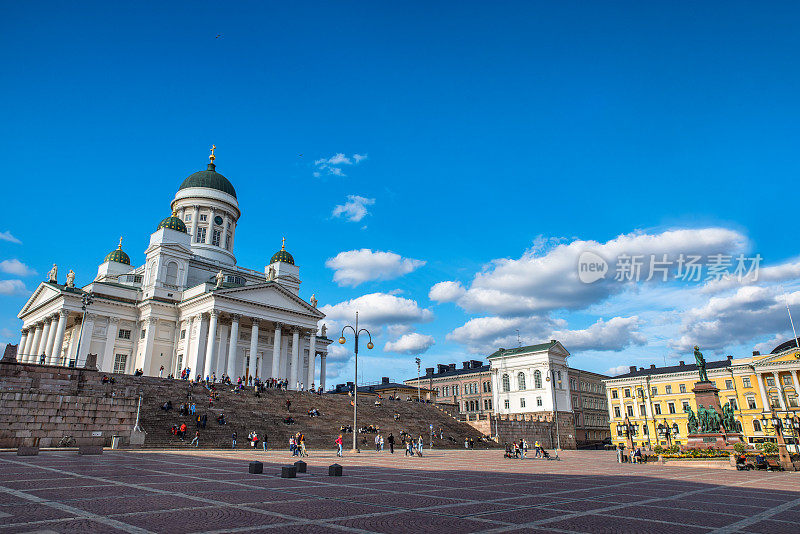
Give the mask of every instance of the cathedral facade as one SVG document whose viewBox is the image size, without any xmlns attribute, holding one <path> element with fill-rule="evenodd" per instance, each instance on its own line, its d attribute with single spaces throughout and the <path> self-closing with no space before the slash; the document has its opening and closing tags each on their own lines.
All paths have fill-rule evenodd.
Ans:
<svg viewBox="0 0 800 534">
<path fill-rule="evenodd" d="M 300 272 L 284 243 L 262 272 L 238 266 L 233 252 L 236 229 L 241 214 L 236 192 L 230 181 L 215 170 L 213 148 L 208 167 L 185 178 L 171 203 L 172 215 L 162 220 L 151 235 L 144 265 L 133 266 L 121 243 L 104 258 L 92 283 L 77 288 L 72 270 L 61 281 L 55 264 L 46 281 L 39 285 L 17 316 L 23 321 L 17 360 L 28 363 L 71 366 L 82 365 L 89 354 L 97 354 L 97 366 L 103 372 L 134 373 L 137 369 L 150 376 L 178 375 L 186 368 L 193 376 L 286 378 L 291 389 L 325 386 L 326 354 L 330 340 L 317 327 L 325 315 L 318 310 L 313 294 L 308 302 L 299 297 Z"/>
</svg>

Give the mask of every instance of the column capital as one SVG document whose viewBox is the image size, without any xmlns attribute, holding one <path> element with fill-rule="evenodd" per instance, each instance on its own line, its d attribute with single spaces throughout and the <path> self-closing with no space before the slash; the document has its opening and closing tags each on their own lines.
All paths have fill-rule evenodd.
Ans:
<svg viewBox="0 0 800 534">
<path fill-rule="evenodd" d="M 146 322 L 149 324 L 155 324 L 158 322 L 158 318 L 153 316 L 150 316 L 146 318 Z"/>
<path fill-rule="evenodd" d="M 69 310 L 63 309 L 58 312 L 59 317 L 63 318 L 67 318 L 69 314 Z"/>
<path fill-rule="evenodd" d="M 277 322 L 274 323 L 275 325 L 276 330 L 281 329 L 285 326 L 283 323 L 275 321 Z"/>
<path fill-rule="evenodd" d="M 260 319 L 256 317 L 251 317 L 252 324 L 255 326 L 255 325 L 259 325 L 260 321 Z"/>
<path fill-rule="evenodd" d="M 86 315 L 86 319 L 88 323 L 90 321 L 93 322 L 99 317 L 97 314 L 91 314 L 87 313 Z"/>
<path fill-rule="evenodd" d="M 20 331 L 21 335 L 23 335 L 27 334 L 29 329 L 27 328 L 22 328 Z"/>
<path fill-rule="evenodd" d="M 218 317 L 220 313 L 218 310 L 214 309 L 213 309 L 208 312 L 210 316 L 214 316 Z"/>
<path fill-rule="evenodd" d="M 240 320 L 241 316 L 242 315 L 236 314 L 231 314 L 230 316 L 231 320 L 237 322 Z"/>
<path fill-rule="evenodd" d="M 121 320 L 117 317 L 111 316 L 109 318 L 108 316 L 108 321 L 109 325 L 114 324 L 118 324 L 120 321 Z"/>
</svg>

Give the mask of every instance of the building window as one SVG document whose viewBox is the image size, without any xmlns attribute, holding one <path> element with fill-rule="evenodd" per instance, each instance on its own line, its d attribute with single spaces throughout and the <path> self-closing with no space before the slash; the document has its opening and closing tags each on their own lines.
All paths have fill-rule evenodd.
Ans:
<svg viewBox="0 0 800 534">
<path fill-rule="evenodd" d="M 541 371 L 537 370 L 535 370 L 533 375 L 534 377 L 534 387 L 538 389 L 542 389 L 542 376 Z"/>
<path fill-rule="evenodd" d="M 185 214 L 184 217 L 184 221 L 189 222 L 192 220 L 192 214 Z"/>
<path fill-rule="evenodd" d="M 689 409 L 690 407 L 689 402 L 685 400 L 683 401 L 682 402 L 682 408 L 684 411 L 685 414 L 688 407 Z"/>
<path fill-rule="evenodd" d="M 761 432 L 761 425 L 759 420 L 758 419 L 754 419 L 753 422 L 753 430 L 756 432 Z"/>
<path fill-rule="evenodd" d="M 207 229 L 204 227 L 198 227 L 196 233 L 195 243 L 204 243 L 206 238 Z"/>
<path fill-rule="evenodd" d="M 668 402 L 668 413 L 670 414 L 674 414 L 676 413 L 675 406 L 674 402 L 670 402 L 669 404 Z"/>
<path fill-rule="evenodd" d="M 680 393 L 686 393 L 686 385 L 684 384 L 680 384 L 679 387 Z"/>
<path fill-rule="evenodd" d="M 199 221 L 203 222 L 207 221 L 207 214 L 200 214 L 199 217 Z"/>
<path fill-rule="evenodd" d="M 651 396 L 656 396 L 658 394 L 657 391 L 657 387 L 655 386 L 654 385 L 651 389 Z"/>
<path fill-rule="evenodd" d="M 777 395 L 770 395 L 770 400 L 772 408 L 779 409 L 780 409 L 780 403 L 778 398 Z"/>
<path fill-rule="evenodd" d="M 459 386 L 460 385 L 456 384 L 452 386 L 453 396 L 458 396 L 459 394 Z"/>
<path fill-rule="evenodd" d="M 146 329 L 142 329 L 140 335 L 140 339 L 145 339 L 146 335 Z"/>
<path fill-rule="evenodd" d="M 743 377 L 742 382 L 743 382 L 743 386 L 747 388 L 752 387 L 751 385 L 751 381 L 749 377 Z"/>
<path fill-rule="evenodd" d="M 449 396 L 449 386 L 443 386 L 442 390 L 443 392 L 443 396 Z"/>
<path fill-rule="evenodd" d="M 542 405 L 542 398 L 541 396 L 537 396 L 536 401 L 536 405 L 539 407 L 543 406 Z"/>
<path fill-rule="evenodd" d="M 118 332 L 118 338 L 123 339 L 127 339 L 127 340 L 131 339 L 131 330 L 127 329 L 120 329 Z"/>
<path fill-rule="evenodd" d="M 180 334 L 180 338 L 181 340 L 185 339 L 186 335 L 186 330 L 184 329 L 182 329 Z"/>
<path fill-rule="evenodd" d="M 611 395 L 612 399 L 617 399 L 618 397 L 618 392 L 616 389 L 611 391 Z"/>
<path fill-rule="evenodd" d="M 791 386 L 792 384 L 792 379 L 790 375 L 783 375 L 782 377 L 782 381 L 785 386 Z"/>
<path fill-rule="evenodd" d="M 797 408 L 798 406 L 798 399 L 796 395 L 787 395 L 788 406 L 791 408 Z"/>
<path fill-rule="evenodd" d="M 502 388 L 503 392 L 508 392 L 510 389 L 510 379 L 508 374 L 504 374 L 502 377 Z"/>
<path fill-rule="evenodd" d="M 629 398 L 631 397 L 631 393 L 629 388 L 625 388 L 624 391 L 624 396 L 625 398 Z"/>
<path fill-rule="evenodd" d="M 221 231 L 214 229 L 212 233 L 212 245 L 216 246 L 220 246 Z"/>
<path fill-rule="evenodd" d="M 510 407 L 510 403 L 508 399 L 504 400 L 504 405 L 505 409 L 509 409 Z"/>
<path fill-rule="evenodd" d="M 639 410 L 640 416 L 644 417 L 646 413 L 646 409 L 645 404 L 640 404 L 639 406 Z"/>
<path fill-rule="evenodd" d="M 523 372 L 519 372 L 518 375 L 518 389 L 520 390 L 524 390 L 526 389 L 525 376 Z"/>
<path fill-rule="evenodd" d="M 557 377 L 558 381 L 561 381 L 562 377 L 561 375 L 561 371 L 559 369 L 557 372 Z"/>
<path fill-rule="evenodd" d="M 617 419 L 621 418 L 620 408 L 617 406 L 615 406 L 614 409 L 615 418 L 617 418 Z"/>
<path fill-rule="evenodd" d="M 732 410 L 737 410 L 738 408 L 737 402 L 735 398 L 729 398 L 728 401 L 728 403 Z"/>
<path fill-rule="evenodd" d="M 231 234 L 227 233 L 226 236 L 225 242 L 225 246 L 226 250 L 230 250 L 231 247 L 230 246 Z"/>
<path fill-rule="evenodd" d="M 525 400 L 524 398 L 520 398 L 520 406 L 521 408 L 525 408 Z"/>
<path fill-rule="evenodd" d="M 180 370 L 184 367 L 182 367 L 183 360 L 183 356 L 182 354 L 178 354 L 177 357 L 177 369 Z"/>
<path fill-rule="evenodd" d="M 630 417 L 634 417 L 634 413 L 633 406 L 631 405 L 627 405 L 626 408 L 627 415 Z"/>
<path fill-rule="evenodd" d="M 665 388 L 665 393 L 667 394 L 671 394 L 672 392 L 672 390 L 671 385 L 666 385 Z"/>
<path fill-rule="evenodd" d="M 116 354 L 115 357 L 113 369 L 113 372 L 119 374 L 124 373 L 126 368 L 127 356 L 126 354 Z"/>
<path fill-rule="evenodd" d="M 775 382 L 774 377 L 770 376 L 766 377 L 766 384 L 769 386 L 775 386 Z"/>
<path fill-rule="evenodd" d="M 727 379 L 729 380 L 725 380 L 725 385 L 726 389 L 730 390 L 734 388 L 733 384 L 733 380 Z"/>
<path fill-rule="evenodd" d="M 749 409 L 753 410 L 758 408 L 757 407 L 756 401 L 754 396 L 748 396 L 747 399 L 748 409 Z"/>
<path fill-rule="evenodd" d="M 168 263 L 166 273 L 166 283 L 172 285 L 177 285 L 178 269 L 178 263 L 173 261 Z"/>
<path fill-rule="evenodd" d="M 654 404 L 653 406 L 655 416 L 656 415 L 661 415 L 661 408 L 660 404 Z"/>
</svg>

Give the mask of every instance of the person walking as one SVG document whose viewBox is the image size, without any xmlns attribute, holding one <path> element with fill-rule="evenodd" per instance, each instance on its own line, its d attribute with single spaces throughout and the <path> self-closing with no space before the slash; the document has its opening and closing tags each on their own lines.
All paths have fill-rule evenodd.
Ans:
<svg viewBox="0 0 800 534">
<path fill-rule="evenodd" d="M 262 443 L 263 451 L 266 452 L 267 450 L 267 435 L 265 431 L 262 435 L 263 439 L 262 438 Z"/>
<path fill-rule="evenodd" d="M 535 453 L 534 457 L 537 458 L 541 458 L 541 448 L 539 440 L 536 440 L 535 443 Z"/>
<path fill-rule="evenodd" d="M 390 433 L 387 439 L 389 446 L 391 455 L 392 454 L 394 453 L 394 447 L 395 439 L 392 433 Z"/>
<path fill-rule="evenodd" d="M 340 434 L 335 441 L 335 442 L 337 446 L 337 457 L 341 457 L 343 456 L 342 451 L 342 446 L 343 442 L 342 438 L 342 434 Z"/>
<path fill-rule="evenodd" d="M 232 448 L 234 448 L 236 447 L 237 439 L 237 433 L 234 431 L 231 436 L 232 442 Z"/>
<path fill-rule="evenodd" d="M 424 442 L 422 435 L 419 435 L 417 442 L 417 452 L 420 457 L 422 457 L 423 448 Z"/>
<path fill-rule="evenodd" d="M 374 441 L 375 445 L 376 452 L 379 452 L 380 448 L 380 434 L 376 434 Z"/>
<path fill-rule="evenodd" d="M 191 442 L 190 441 L 190 445 L 194 445 L 197 448 L 199 448 L 199 437 L 200 435 L 199 431 L 196 431 L 195 435 Z"/>
<path fill-rule="evenodd" d="M 304 434 L 300 434 L 300 456 L 304 457 L 308 457 L 308 455 L 306 447 L 305 436 Z"/>
<path fill-rule="evenodd" d="M 163 378 L 164 367 L 165 366 L 161 365 L 159 371 L 159 378 Z"/>
<path fill-rule="evenodd" d="M 380 438 L 380 452 L 383 452 L 384 450 L 384 439 L 382 435 Z"/>
</svg>

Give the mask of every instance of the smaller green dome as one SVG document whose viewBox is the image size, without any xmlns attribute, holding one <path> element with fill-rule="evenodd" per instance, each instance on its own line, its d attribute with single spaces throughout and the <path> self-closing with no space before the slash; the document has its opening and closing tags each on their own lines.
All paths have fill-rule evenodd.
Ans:
<svg viewBox="0 0 800 534">
<path fill-rule="evenodd" d="M 173 213 L 173 215 L 162 220 L 159 224 L 157 230 L 162 228 L 166 228 L 182 232 L 187 233 L 187 229 L 185 223 Z"/>
<path fill-rule="evenodd" d="M 290 253 L 285 250 L 285 237 L 282 240 L 282 246 L 281 250 L 275 253 L 270 260 L 270 264 L 277 262 L 282 262 L 294 265 L 294 261 L 293 257 Z"/>
<path fill-rule="evenodd" d="M 107 262 L 111 261 L 127 265 L 131 265 L 130 258 L 121 248 L 122 242 L 122 238 L 121 237 L 118 247 L 114 250 L 106 255 L 103 262 Z"/>
</svg>

